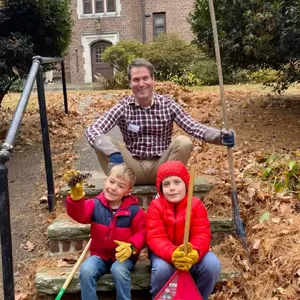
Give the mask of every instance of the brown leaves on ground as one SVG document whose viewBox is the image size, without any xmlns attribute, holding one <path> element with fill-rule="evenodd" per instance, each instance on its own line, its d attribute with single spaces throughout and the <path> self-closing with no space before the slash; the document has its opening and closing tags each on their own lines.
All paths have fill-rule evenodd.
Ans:
<svg viewBox="0 0 300 300">
<path fill-rule="evenodd" d="M 300 101 L 297 94 L 288 94 L 281 97 L 258 91 L 226 87 L 225 92 L 227 109 L 230 126 L 236 133 L 237 144 L 233 150 L 234 169 L 240 213 L 244 223 L 252 264 L 249 269 L 246 254 L 240 241 L 233 237 L 213 249 L 238 270 L 244 270 L 243 276 L 223 284 L 218 284 L 216 293 L 210 298 L 219 300 L 223 299 L 272 300 L 295 300 L 300 298 L 300 236 L 299 197 L 276 195 L 266 182 L 260 182 L 261 171 L 258 165 L 268 153 L 278 152 L 287 153 L 300 151 L 299 129 L 300 121 Z M 64 115 L 62 92 L 47 92 L 47 110 L 56 181 L 61 180 L 56 188 L 61 187 L 63 174 L 72 167 L 77 158 L 73 150 L 74 142 L 94 120 L 130 91 L 96 91 L 74 92 L 68 91 L 70 115 Z M 206 144 L 192 137 L 194 148 L 187 166 L 195 165 L 197 174 L 214 175 L 215 188 L 207 196 L 204 202 L 211 216 L 232 216 L 231 193 L 227 153 L 226 147 Z M 156 83 L 156 92 L 172 96 L 197 120 L 208 126 L 223 128 L 219 91 L 217 87 L 211 90 L 197 91 L 182 88 L 172 83 Z M 34 106 L 25 116 L 17 146 L 21 149 L 29 143 L 40 141 L 40 130 L 38 109 Z M 79 110 L 79 102 L 86 97 L 91 97 L 92 101 L 84 110 Z M 175 124 L 174 135 L 187 134 Z M 34 278 L 26 275 L 24 286 Z M 6 126 L 1 127 L 0 138 L 4 135 Z M 6 109 L 8 118 L 11 118 L 11 109 Z M 141 259 L 146 258 L 146 253 L 141 253 Z"/>
</svg>

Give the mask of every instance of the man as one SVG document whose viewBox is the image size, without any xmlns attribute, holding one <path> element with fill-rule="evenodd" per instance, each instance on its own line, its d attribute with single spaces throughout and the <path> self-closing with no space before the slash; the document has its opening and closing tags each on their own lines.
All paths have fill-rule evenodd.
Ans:
<svg viewBox="0 0 300 300">
<path fill-rule="evenodd" d="M 128 69 L 128 77 L 133 95 L 124 97 L 119 103 L 110 109 L 93 124 L 89 126 L 85 134 L 89 142 L 96 152 L 97 157 L 102 168 L 106 174 L 113 165 L 125 162 L 129 166 L 134 170 L 137 178 L 136 184 L 154 184 L 158 167 L 164 162 L 172 160 L 177 160 L 187 164 L 192 148 L 192 142 L 187 136 L 178 136 L 171 140 L 174 121 L 187 133 L 199 139 L 209 143 L 233 147 L 235 143 L 235 138 L 232 130 L 220 130 L 208 127 L 196 121 L 188 114 L 184 110 L 175 100 L 164 95 L 159 95 L 153 91 L 154 81 L 154 66 L 144 58 L 138 58 L 133 61 Z M 125 143 L 125 147 L 116 141 L 112 140 L 104 134 L 108 133 L 117 124 L 120 128 Z"/>
</svg>

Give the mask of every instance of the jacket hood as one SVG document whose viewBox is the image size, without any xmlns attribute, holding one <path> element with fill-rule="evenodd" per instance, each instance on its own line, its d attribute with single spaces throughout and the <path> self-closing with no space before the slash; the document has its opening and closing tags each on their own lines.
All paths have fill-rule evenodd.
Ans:
<svg viewBox="0 0 300 300">
<path fill-rule="evenodd" d="M 185 182 L 187 189 L 188 189 L 190 177 L 189 173 L 186 167 L 182 162 L 178 161 L 169 161 L 160 165 L 157 172 L 156 184 L 156 188 L 161 197 L 163 197 L 161 186 L 162 181 L 167 177 L 171 176 L 175 176 L 179 177 Z"/>
</svg>

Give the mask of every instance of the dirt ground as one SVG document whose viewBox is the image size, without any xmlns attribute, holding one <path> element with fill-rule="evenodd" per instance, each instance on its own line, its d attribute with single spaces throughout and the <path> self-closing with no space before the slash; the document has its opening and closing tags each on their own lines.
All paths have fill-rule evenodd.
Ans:
<svg viewBox="0 0 300 300">
<path fill-rule="evenodd" d="M 49 223 L 55 217 L 55 213 L 48 215 L 47 204 L 40 200 L 46 193 L 42 148 L 40 139 L 38 111 L 34 104 L 25 116 L 21 132 L 13 158 L 8 164 L 14 263 L 15 271 L 16 291 L 20 300 L 26 299 L 32 290 L 33 268 L 39 258 L 43 257 L 47 248 L 46 228 Z M 257 157 L 276 152 L 283 153 L 294 153 L 300 149 L 299 129 L 300 125 L 300 93 L 297 89 L 283 96 L 274 95 L 256 89 L 250 90 L 242 86 L 236 87 L 225 87 L 227 108 L 230 127 L 236 132 L 237 144 L 234 150 L 234 158 L 235 172 L 238 177 L 244 170 Z M 76 157 L 72 151 L 74 143 L 80 138 L 85 127 L 92 122 L 91 111 L 95 110 L 102 112 L 116 102 L 123 92 L 99 92 L 94 91 L 76 92 L 69 91 L 70 115 L 64 117 L 60 97 L 61 93 L 53 92 L 47 93 L 47 98 L 51 98 L 51 104 L 48 104 L 48 111 L 56 186 L 57 192 L 62 183 L 62 176 L 66 170 L 72 168 Z M 185 91 L 173 85 L 157 85 L 157 91 L 173 95 L 178 101 L 193 117 L 209 126 L 219 128 L 223 127 L 219 94 L 217 87 L 191 92 Z M 214 175 L 219 179 L 221 184 L 226 184 L 230 193 L 230 186 L 228 176 L 227 150 L 223 147 L 203 144 L 194 139 L 194 150 L 189 163 L 196 163 L 197 174 L 207 174 Z M 2 121 L 0 132 L 0 140 L 4 138 L 14 108 L 8 104 L 18 95 L 12 95 L 4 101 L 4 108 L 0 108 L 0 117 Z M 216 299 L 247 299 L 256 300 L 245 296 L 236 297 L 236 293 L 228 292 L 229 287 L 223 288 Z M 78 105 L 85 96 L 91 96 L 94 102 L 82 113 L 78 114 Z M 250 212 L 245 205 L 245 198 L 242 194 L 242 216 Z M 230 214 L 230 196 L 228 202 L 224 205 L 225 213 Z M 105 99 L 104 94 L 113 95 L 112 100 Z M 293 299 L 295 298 L 275 297 L 270 299 Z M 181 129 L 175 128 L 175 133 L 181 133 Z M 248 225 L 252 223 L 249 218 Z M 208 200 L 207 205 L 212 205 Z"/>
</svg>

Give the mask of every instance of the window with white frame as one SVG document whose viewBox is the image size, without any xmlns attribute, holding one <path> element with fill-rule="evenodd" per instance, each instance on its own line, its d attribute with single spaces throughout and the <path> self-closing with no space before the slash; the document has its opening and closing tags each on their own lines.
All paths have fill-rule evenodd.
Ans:
<svg viewBox="0 0 300 300">
<path fill-rule="evenodd" d="M 78 4 L 79 14 L 82 17 L 86 17 L 96 15 L 103 15 L 112 16 L 119 15 L 120 13 L 120 0 L 78 0 Z"/>
<path fill-rule="evenodd" d="M 165 33 L 166 31 L 166 13 L 164 12 L 160 12 L 162 13 L 153 13 L 153 35 L 155 39 L 160 33 Z"/>
</svg>

